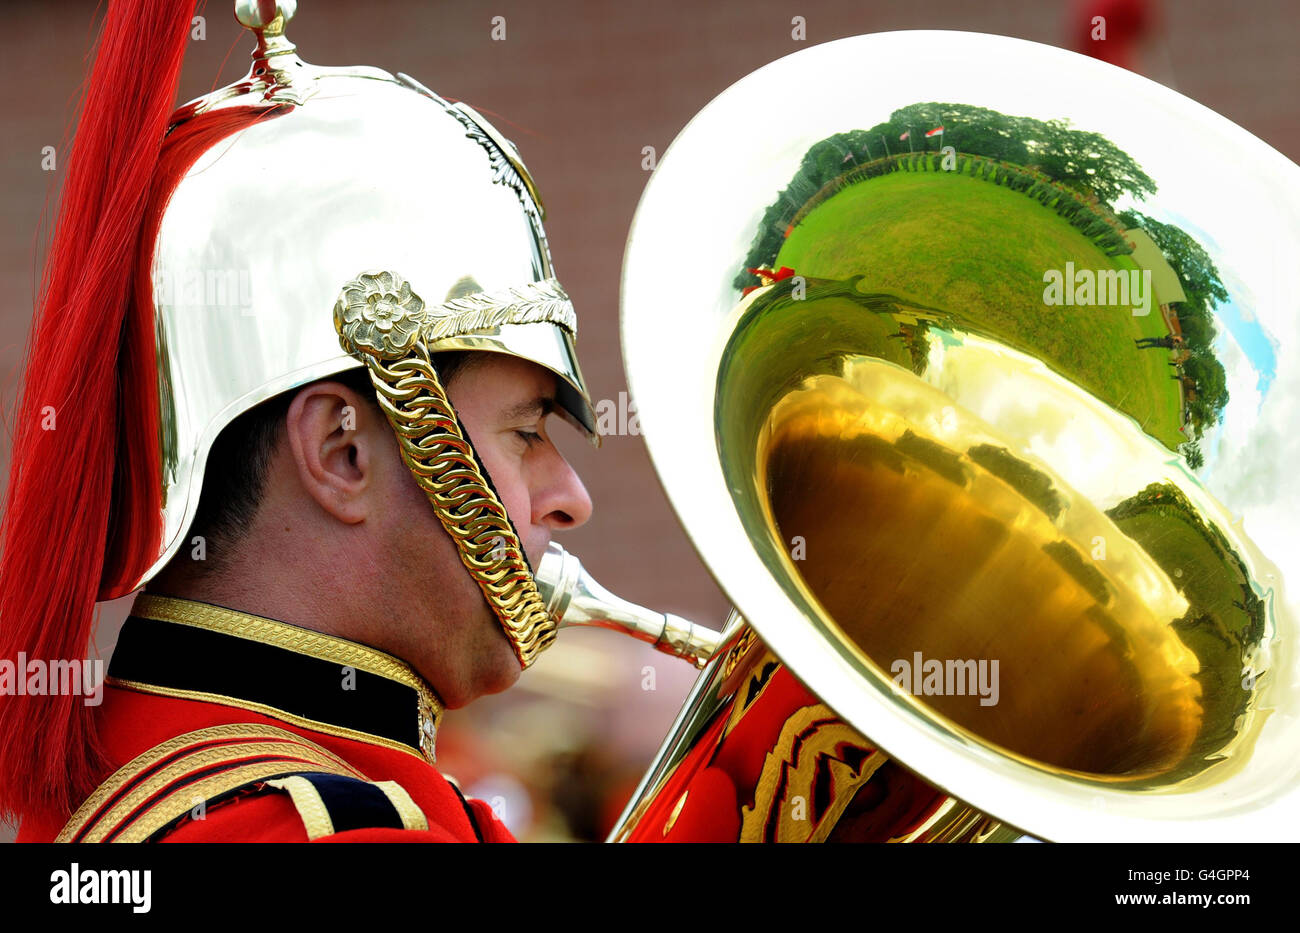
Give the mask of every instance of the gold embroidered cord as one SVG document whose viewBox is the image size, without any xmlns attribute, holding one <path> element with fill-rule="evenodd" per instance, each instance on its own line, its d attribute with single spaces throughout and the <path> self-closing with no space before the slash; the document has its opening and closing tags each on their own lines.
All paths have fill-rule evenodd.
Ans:
<svg viewBox="0 0 1300 933">
<path fill-rule="evenodd" d="M 555 638 L 555 623 L 545 609 L 519 541 L 504 508 L 482 474 L 469 441 L 465 438 L 423 342 L 417 342 L 406 358 L 388 364 L 368 354 L 366 360 L 379 402 L 398 437 L 402 458 L 429 499 L 443 525 L 455 542 L 462 561 L 480 588 L 507 635 L 523 668 L 527 668 Z"/>
</svg>

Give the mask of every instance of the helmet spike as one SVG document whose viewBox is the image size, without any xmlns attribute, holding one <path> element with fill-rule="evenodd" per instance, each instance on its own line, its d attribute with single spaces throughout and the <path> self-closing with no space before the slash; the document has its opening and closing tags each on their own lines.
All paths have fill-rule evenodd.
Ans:
<svg viewBox="0 0 1300 933">
<path fill-rule="evenodd" d="M 296 49 L 284 34 L 285 27 L 296 11 L 296 0 L 235 0 L 235 18 L 256 35 L 258 44 L 253 54 L 255 60 L 265 59 L 275 55 L 290 53 Z"/>
</svg>

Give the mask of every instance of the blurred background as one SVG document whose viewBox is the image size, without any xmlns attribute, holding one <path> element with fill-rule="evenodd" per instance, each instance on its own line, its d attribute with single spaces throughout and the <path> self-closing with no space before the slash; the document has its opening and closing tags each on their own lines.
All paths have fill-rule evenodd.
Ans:
<svg viewBox="0 0 1300 933">
<path fill-rule="evenodd" d="M 467 101 L 518 145 L 547 202 L 547 231 L 557 271 L 579 312 L 581 361 L 595 402 L 627 392 L 618 334 L 618 290 L 624 242 L 645 181 L 645 146 L 660 156 L 693 115 L 728 86 L 768 62 L 812 45 L 862 33 L 909 29 L 952 29 L 1014 36 L 1095 55 L 1150 77 L 1228 117 L 1293 160 L 1300 159 L 1300 19 L 1292 0 L 1261 0 L 1228 6 L 1214 0 L 1099 0 L 1053 3 L 1042 0 L 888 0 L 756 0 L 704 4 L 691 0 L 617 4 L 574 0 L 470 2 L 303 0 L 288 32 L 305 60 L 327 65 L 368 64 L 409 73 L 448 99 Z M 439 743 L 439 766 L 471 794 L 495 803 L 517 836 L 526 840 L 602 839 L 657 750 L 695 677 L 695 670 L 612 634 L 596 631 L 570 631 L 509 691 L 448 715 Z M 0 106 L 6 130 L 0 143 L 4 222 L 0 227 L 0 393 L 5 429 L 0 438 L 0 466 L 7 477 L 10 425 L 39 268 L 43 219 L 55 203 L 61 173 L 41 171 L 42 148 L 64 141 L 102 10 L 96 2 L 9 2 L 0 43 Z M 610 435 L 596 452 L 562 428 L 556 440 L 585 480 L 596 508 L 590 523 L 560 539 L 603 584 L 625 598 L 720 628 L 729 603 L 692 550 L 656 480 L 640 436 Z M 201 8 L 204 36 L 189 45 L 178 103 L 243 76 L 252 43 L 235 22 L 228 1 L 216 0 Z M 104 605 L 96 648 L 108 659 L 130 598 Z M 1094 16 L 1106 17 L 1106 41 L 1090 39 Z M 492 40 L 493 17 L 505 17 L 505 41 Z M 794 17 L 803 18 L 806 39 L 792 39 Z"/>
</svg>

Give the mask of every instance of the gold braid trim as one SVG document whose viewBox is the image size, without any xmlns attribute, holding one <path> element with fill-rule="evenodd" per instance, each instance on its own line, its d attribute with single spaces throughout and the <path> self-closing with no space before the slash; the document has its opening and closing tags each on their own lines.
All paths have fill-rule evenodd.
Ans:
<svg viewBox="0 0 1300 933">
<path fill-rule="evenodd" d="M 478 292 L 453 298 L 439 305 L 429 306 L 398 273 L 388 271 L 368 271 L 344 284 L 334 308 L 335 324 L 344 350 L 360 360 L 360 352 L 392 360 L 400 357 L 418 340 L 430 345 L 444 339 L 514 324 L 552 323 L 576 337 L 577 319 L 570 299 L 558 281 L 551 277 L 494 292 Z"/>
<path fill-rule="evenodd" d="M 545 322 L 557 324 L 576 336 L 577 320 L 571 301 L 557 280 L 548 279 L 492 293 L 480 292 L 452 299 L 432 310 L 422 329 L 422 336 L 427 345 L 441 339 L 475 331 L 494 328 L 504 324 L 521 324 Z"/>
<path fill-rule="evenodd" d="M 252 780 L 290 772 L 312 770 L 366 778 L 337 755 L 301 736 L 279 728 L 257 724 L 234 724 L 206 728 L 172 738 L 138 755 L 103 782 L 76 811 L 54 841 L 70 842 L 85 829 L 84 842 L 100 842 L 122 823 L 126 825 L 119 837 L 120 841 L 140 841 L 213 794 L 236 788 Z M 185 776 L 222 767 L 227 768 L 209 779 L 177 787 L 139 812 L 137 808 Z M 265 760 L 241 766 L 240 762 L 257 758 Z M 111 808 L 103 809 L 116 797 Z M 169 764 L 157 767 L 170 758 Z"/>
<path fill-rule="evenodd" d="M 497 617 L 523 668 L 530 666 L 538 654 L 554 641 L 556 625 L 546 610 L 516 534 L 504 508 L 479 469 L 471 444 L 465 437 L 424 344 L 418 341 L 406 358 L 387 364 L 368 354 L 366 360 L 378 400 L 398 438 L 402 458 L 429 499 L 443 525 L 456 544 L 459 555 Z"/>
<path fill-rule="evenodd" d="M 411 688 L 421 695 L 429 694 L 432 702 L 431 689 L 408 664 L 380 650 L 300 626 L 210 604 L 145 592 L 138 595 L 130 614 L 145 619 L 176 623 L 257 642 L 359 670 L 389 679 Z"/>
<path fill-rule="evenodd" d="M 401 785 L 394 781 L 384 781 L 382 782 L 373 782 L 374 786 L 380 789 L 385 795 L 398 813 L 405 830 L 428 831 L 428 822 L 423 812 L 413 800 L 408 792 Z"/>
<path fill-rule="evenodd" d="M 377 649 L 287 623 L 199 602 L 142 592 L 132 607 L 132 615 L 145 619 L 182 624 L 273 646 L 386 678 L 412 688 L 417 694 L 417 727 L 420 738 L 420 752 L 430 764 L 436 761 L 436 735 L 442 721 L 444 706 L 430 686 L 406 663 Z M 172 688 L 109 677 L 106 682 L 138 691 L 240 707 L 328 734 L 369 742 L 413 753 L 409 745 L 383 737 L 309 719 L 267 705 L 223 695 Z"/>
<path fill-rule="evenodd" d="M 292 775 L 282 779 L 265 781 L 268 787 L 287 791 L 303 822 L 309 841 L 326 836 L 333 835 L 335 831 L 331 816 L 319 792 L 313 783 L 302 776 Z"/>
<path fill-rule="evenodd" d="M 788 718 L 776 742 L 766 756 L 754 793 L 754 805 L 741 807 L 742 824 L 738 842 L 763 842 L 768 836 L 769 824 L 773 824 L 771 836 L 776 842 L 823 843 L 859 790 L 889 758 L 877 749 L 870 747 L 861 735 L 822 703 L 801 708 Z M 818 817 L 805 812 L 813 799 L 813 786 L 821 767 L 829 771 L 832 798 L 825 812 Z M 837 754 L 841 744 L 865 750 L 866 755 L 855 770 Z"/>
</svg>

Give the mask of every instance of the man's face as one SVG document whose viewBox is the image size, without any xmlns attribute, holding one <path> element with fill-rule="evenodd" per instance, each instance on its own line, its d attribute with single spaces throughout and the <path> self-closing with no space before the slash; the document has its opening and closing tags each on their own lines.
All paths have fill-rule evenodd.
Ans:
<svg viewBox="0 0 1300 933">
<path fill-rule="evenodd" d="M 548 432 L 554 420 L 549 417 L 556 409 L 556 376 L 538 365 L 509 355 L 486 352 L 473 354 L 449 387 L 450 398 L 518 533 L 534 569 L 538 565 L 555 531 L 584 525 L 592 513 L 592 503 L 580 479 L 553 444 Z"/>
<path fill-rule="evenodd" d="M 549 438 L 549 415 L 555 408 L 556 376 L 537 365 L 506 354 L 473 353 L 448 386 L 449 397 L 517 532 L 533 567 L 538 566 L 554 531 L 579 526 L 591 516 L 592 504 L 583 484 Z M 402 628 L 405 643 L 389 649 L 411 663 L 438 691 L 449 708 L 462 706 L 478 696 L 507 689 L 519 678 L 520 666 L 495 616 L 462 563 L 452 541 L 406 467 L 395 457 L 400 470 L 393 475 L 395 506 L 391 523 L 385 522 L 387 545 L 396 566 L 421 569 L 408 578 L 402 600 L 436 619 L 437 638 L 429 638 L 430 626 L 418 617 Z"/>
</svg>

